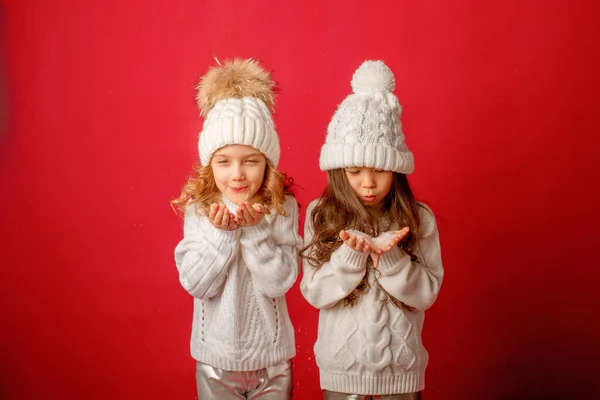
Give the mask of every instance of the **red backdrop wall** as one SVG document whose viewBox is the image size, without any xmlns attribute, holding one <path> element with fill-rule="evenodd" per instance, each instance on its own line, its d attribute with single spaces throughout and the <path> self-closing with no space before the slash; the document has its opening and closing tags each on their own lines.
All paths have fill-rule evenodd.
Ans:
<svg viewBox="0 0 600 400">
<path fill-rule="evenodd" d="M 349 92 L 352 71 L 365 59 L 383 59 L 395 73 L 407 140 L 416 157 L 416 173 L 410 177 L 418 196 L 438 214 L 447 277 L 438 301 L 428 313 L 423 337 L 432 357 L 427 377 L 426 399 L 596 398 L 600 397 L 598 328 L 598 242 L 599 114 L 598 2 L 581 0 L 331 1 L 280 2 L 119 0 L 5 1 L 0 14 L 2 27 L 0 152 L 1 278 L 0 397 L 4 399 L 195 399 L 194 363 L 188 352 L 193 300 L 179 285 L 172 252 L 181 235 L 182 222 L 168 207 L 197 158 L 197 135 L 202 126 L 194 102 L 194 84 L 216 57 L 258 57 L 280 83 L 276 120 L 282 146 L 281 167 L 296 179 L 298 200 L 304 206 L 322 190 L 326 177 L 318 170 L 318 154 L 330 116 Z M 312 349 L 316 336 L 317 312 L 303 300 L 296 284 L 288 296 L 299 351 L 294 363 L 296 400 L 319 398 L 318 377 Z"/>
</svg>

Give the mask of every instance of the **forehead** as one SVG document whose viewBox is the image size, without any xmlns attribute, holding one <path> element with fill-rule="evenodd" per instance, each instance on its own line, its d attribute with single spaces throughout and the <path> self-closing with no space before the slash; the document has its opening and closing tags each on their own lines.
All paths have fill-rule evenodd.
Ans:
<svg viewBox="0 0 600 400">
<path fill-rule="evenodd" d="M 256 149 L 252 147 L 244 145 L 229 145 L 224 147 L 223 147 L 218 150 L 214 153 L 214 156 L 218 156 L 231 158 L 235 158 L 239 157 L 242 158 L 251 156 L 256 155 L 262 155 L 262 153 Z"/>
</svg>

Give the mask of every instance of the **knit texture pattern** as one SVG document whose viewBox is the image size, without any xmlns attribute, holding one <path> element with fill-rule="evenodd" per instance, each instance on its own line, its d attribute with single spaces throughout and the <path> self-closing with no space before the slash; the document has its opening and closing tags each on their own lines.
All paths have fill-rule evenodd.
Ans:
<svg viewBox="0 0 600 400">
<path fill-rule="evenodd" d="M 320 168 L 324 170 L 352 167 L 368 167 L 408 174 L 414 171 L 414 159 L 406 144 L 401 122 L 401 107 L 396 97 L 392 92 L 395 87 L 395 78 L 390 69 L 381 61 L 366 61 L 355 72 L 352 80 L 353 94 L 349 95 L 338 107 L 328 126 L 325 143 L 321 149 Z"/>
<path fill-rule="evenodd" d="M 397 247 L 381 255 L 377 269 L 367 266 L 368 253 L 358 252 L 343 244 L 333 252 L 330 259 L 317 269 L 307 262 L 303 263 L 303 278 L 300 286 L 302 293 L 309 303 L 320 310 L 318 336 L 314 349 L 320 373 L 321 387 L 330 391 L 368 395 L 384 395 L 416 392 L 424 389 L 428 354 L 421 340 L 425 310 L 435 302 L 444 277 L 437 227 L 433 214 L 428 208 L 420 206 L 421 231 L 418 249 L 413 249 L 421 262 L 412 261 L 410 256 Z M 368 286 L 354 306 L 347 306 L 343 301 L 362 281 L 367 274 Z M 313 201 L 307 208 L 304 237 L 307 244 L 312 240 L 313 230 L 310 215 L 317 201 Z M 399 306 L 391 298 L 411 307 Z"/>
<path fill-rule="evenodd" d="M 208 112 L 199 141 L 199 152 L 202 165 L 208 165 L 214 153 L 222 147 L 233 144 L 250 146 L 259 150 L 277 167 L 280 157 L 280 147 L 277 133 L 269 110 L 262 100 L 252 97 L 245 97 L 240 99 L 234 98 L 221 100 Z"/>
<path fill-rule="evenodd" d="M 261 222 L 256 226 L 227 231 L 214 228 L 205 216 L 198 215 L 194 206 L 187 210 L 184 223 L 184 238 L 175 248 L 175 258 L 181 284 L 194 298 L 194 311 L 191 342 L 191 354 L 197 360 L 217 368 L 234 371 L 252 371 L 268 367 L 290 359 L 295 355 L 294 331 L 288 313 L 285 295 L 294 283 L 298 273 L 298 250 L 302 245 L 302 240 L 298 233 L 298 208 L 295 199 L 290 196 L 285 200 L 284 207 L 289 216 L 282 216 L 274 212 L 265 216 Z M 235 212 L 237 206 L 223 197 L 223 201 L 231 212 Z"/>
</svg>

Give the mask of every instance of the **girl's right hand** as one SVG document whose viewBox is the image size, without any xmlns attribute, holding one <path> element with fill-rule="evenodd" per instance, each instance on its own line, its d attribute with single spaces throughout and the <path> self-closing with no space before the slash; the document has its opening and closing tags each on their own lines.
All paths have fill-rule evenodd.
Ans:
<svg viewBox="0 0 600 400">
<path fill-rule="evenodd" d="M 227 208 L 224 204 L 219 204 L 213 203 L 210 207 L 210 211 L 208 217 L 209 221 L 214 227 L 218 229 L 231 231 L 237 229 L 238 225 L 235 221 L 234 216 Z"/>
<path fill-rule="evenodd" d="M 355 251 L 367 253 L 372 253 L 370 252 L 377 251 L 363 238 L 359 238 L 356 236 L 350 234 L 343 229 L 339 234 L 340 239 L 342 239 L 346 245 Z"/>
</svg>

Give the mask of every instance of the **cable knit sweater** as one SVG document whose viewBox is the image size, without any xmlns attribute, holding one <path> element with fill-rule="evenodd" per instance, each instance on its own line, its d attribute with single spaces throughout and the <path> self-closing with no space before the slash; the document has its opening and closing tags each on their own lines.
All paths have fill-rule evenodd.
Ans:
<svg viewBox="0 0 600 400">
<path fill-rule="evenodd" d="M 424 375 L 428 360 L 428 354 L 422 344 L 421 337 L 425 310 L 433 304 L 438 294 L 444 274 L 441 259 L 438 231 L 433 213 L 428 209 L 419 207 L 421 223 L 420 241 L 415 253 L 422 262 L 412 262 L 410 256 L 397 247 L 382 255 L 377 270 L 366 267 L 368 254 L 355 251 L 343 244 L 332 253 L 330 260 L 317 269 L 304 261 L 301 291 L 309 303 L 320 310 L 317 342 L 314 349 L 319 370 L 322 389 L 339 392 L 368 395 L 381 395 L 417 392 L 424 388 Z M 369 286 L 354 306 L 345 306 L 343 301 L 361 282 L 367 273 Z M 313 229 L 310 215 L 318 200 L 314 200 L 307 208 L 304 239 L 307 244 L 313 239 Z M 398 300 L 413 308 L 399 307 L 390 301 L 387 295 L 381 288 Z"/>
<path fill-rule="evenodd" d="M 285 295 L 294 283 L 298 273 L 298 250 L 302 245 L 302 240 L 298 233 L 298 208 L 296 200 L 289 195 L 283 204 L 288 216 L 282 216 L 274 212 L 265 216 L 261 222 L 255 226 L 228 231 L 217 229 L 209 222 L 207 217 L 198 215 L 195 207 L 189 207 L 185 215 L 184 226 L 184 237 L 175 250 L 175 258 L 181 284 L 195 298 L 191 344 L 191 354 L 197 360 L 223 370 L 250 371 L 268 367 L 289 359 L 295 355 L 294 331 L 288 313 Z M 234 213 L 238 206 L 223 197 L 228 210 Z"/>
</svg>

